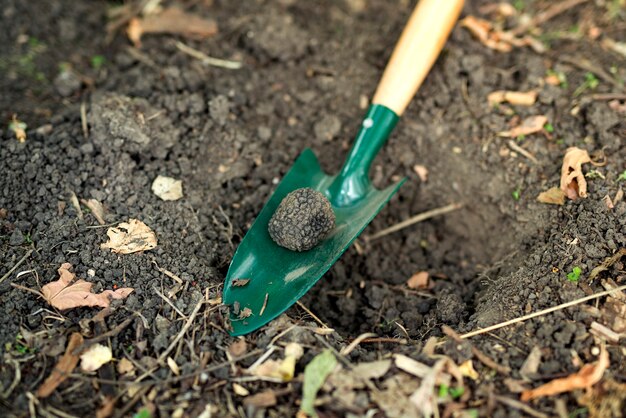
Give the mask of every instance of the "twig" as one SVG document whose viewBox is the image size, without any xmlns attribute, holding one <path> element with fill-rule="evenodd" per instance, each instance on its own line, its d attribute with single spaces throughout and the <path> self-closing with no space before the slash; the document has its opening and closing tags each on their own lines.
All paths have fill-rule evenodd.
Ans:
<svg viewBox="0 0 626 418">
<path fill-rule="evenodd" d="M 173 273 L 168 270 L 164 268 L 162 268 L 157 264 L 156 260 L 152 259 L 153 264 L 154 264 L 158 271 L 173 279 L 175 281 L 180 284 L 183 284 L 183 280 Z"/>
<path fill-rule="evenodd" d="M 515 35 L 520 35 L 525 32 L 530 28 L 540 25 L 566 11 L 580 4 L 587 2 L 589 0 L 567 0 L 552 5 L 542 12 L 537 14 L 533 18 L 526 22 L 521 24 L 512 30 L 511 33 Z"/>
<path fill-rule="evenodd" d="M 377 335 L 373 333 L 365 333 L 360 335 L 356 338 L 347 346 L 343 348 L 340 352 L 341 355 L 346 356 L 350 353 L 362 342 L 366 339 L 374 337 L 377 337 Z"/>
<path fill-rule="evenodd" d="M 526 320 L 545 315 L 549 313 L 553 312 L 577 305 L 587 301 L 609 295 L 614 292 L 618 292 L 626 289 L 626 285 L 624 285 L 613 289 L 601 292 L 552 307 L 530 314 L 526 315 L 510 320 L 481 329 L 475 330 L 460 336 L 461 340 L 485 333 L 514 324 L 526 321 Z"/>
<path fill-rule="evenodd" d="M 2 394 L 2 399 L 6 399 L 10 396 L 13 391 L 17 386 L 21 380 L 21 369 L 19 364 L 16 360 L 12 359 L 7 359 L 7 364 L 12 364 L 15 369 L 15 374 L 14 378 L 12 382 L 9 386 Z"/>
<path fill-rule="evenodd" d="M 30 249 L 9 271 L 0 278 L 0 283 L 1 283 L 13 273 L 27 258 L 31 255 L 34 250 L 35 249 Z"/>
<path fill-rule="evenodd" d="M 584 96 L 583 99 L 588 97 L 589 98 L 594 101 L 616 100 L 626 100 L 626 94 L 614 93 L 607 93 L 603 94 L 593 94 L 589 96 Z"/>
<path fill-rule="evenodd" d="M 392 233 L 414 224 L 431 218 L 437 216 L 460 209 L 463 205 L 460 203 L 454 203 L 442 207 L 430 210 L 414 216 L 393 226 L 382 230 L 372 235 L 366 237 L 366 240 L 371 241 Z"/>
<path fill-rule="evenodd" d="M 114 328 L 100 335 L 89 340 L 85 341 L 79 346 L 73 350 L 72 355 L 78 355 L 89 347 L 101 341 L 103 341 L 110 337 L 114 337 L 118 334 L 130 324 L 134 320 L 134 316 L 130 318 L 128 318 Z"/>
<path fill-rule="evenodd" d="M 80 107 L 81 123 L 84 138 L 87 139 L 89 134 L 88 127 L 87 115 L 86 110 L 86 103 L 82 102 Z"/>
<path fill-rule="evenodd" d="M 204 305 L 204 300 L 200 300 L 189 317 L 189 318 L 181 330 L 172 342 L 165 351 L 161 354 L 157 360 L 158 363 L 162 364 L 169 354 L 182 338 L 187 331 L 191 326 L 200 309 Z"/>
<path fill-rule="evenodd" d="M 266 293 L 265 295 L 264 302 L 260 311 L 259 316 L 262 316 L 267 306 L 268 299 L 269 297 L 269 293 Z"/>
<path fill-rule="evenodd" d="M 183 319 L 187 319 L 187 316 L 182 313 L 171 301 L 168 297 L 164 295 L 155 287 L 153 287 L 153 289 L 158 296 L 159 296 L 179 314 Z"/>
<path fill-rule="evenodd" d="M 374 338 L 366 338 L 361 341 L 362 344 L 367 343 L 393 343 L 403 345 L 409 344 L 408 343 L 407 339 L 403 338 L 378 337 Z"/>
<path fill-rule="evenodd" d="M 330 328 L 319 318 L 303 304 L 299 301 L 297 301 L 298 306 L 304 310 L 306 312 L 319 324 L 324 328 Z"/>
<path fill-rule="evenodd" d="M 18 289 L 32 293 L 36 295 L 45 299 L 44 295 L 40 292 L 36 290 L 20 285 L 19 285 L 15 283 L 11 283 L 11 286 Z"/>
<path fill-rule="evenodd" d="M 470 347 L 473 355 L 481 362 L 488 367 L 501 373 L 505 375 L 509 375 L 511 370 L 507 367 L 501 365 L 497 363 L 480 350 L 472 345 L 470 343 Z M 448 326 L 444 325 L 441 330 L 448 336 L 458 343 L 462 342 L 461 336 Z"/>
<path fill-rule="evenodd" d="M 538 418 L 549 418 L 549 415 L 544 414 L 517 400 L 502 396 L 496 395 L 493 397 L 498 401 L 510 407 L 515 409 L 520 410 L 533 417 Z"/>
<path fill-rule="evenodd" d="M 616 88 L 620 91 L 624 91 L 624 87 L 613 77 L 602 68 L 595 65 L 590 61 L 586 59 L 579 56 L 574 58 L 567 56 L 559 55 L 555 57 L 561 61 L 572 65 L 582 70 L 590 72 L 594 74 L 600 78 L 612 84 Z"/>
<path fill-rule="evenodd" d="M 176 44 L 176 46 L 180 51 L 193 57 L 200 60 L 204 64 L 217 67 L 229 69 L 238 69 L 242 66 L 241 62 L 221 59 L 211 57 L 207 55 L 200 51 L 190 47 L 179 41 Z"/>
<path fill-rule="evenodd" d="M 509 139 L 508 143 L 509 147 L 513 150 L 519 153 L 524 156 L 530 160 L 535 164 L 538 164 L 538 160 L 531 153 L 527 151 L 523 148 L 515 143 L 515 141 Z"/>
</svg>

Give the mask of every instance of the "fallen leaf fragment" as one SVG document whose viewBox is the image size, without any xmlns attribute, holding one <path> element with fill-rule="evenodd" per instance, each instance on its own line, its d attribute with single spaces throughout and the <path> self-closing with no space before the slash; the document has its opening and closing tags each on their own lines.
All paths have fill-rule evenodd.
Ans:
<svg viewBox="0 0 626 418">
<path fill-rule="evenodd" d="M 248 284 L 250 280 L 251 279 L 234 279 L 232 282 L 232 286 L 237 287 L 242 287 Z"/>
<path fill-rule="evenodd" d="M 51 395 L 58 386 L 66 380 L 77 365 L 79 361 L 78 355 L 73 354 L 74 350 L 83 343 L 83 338 L 81 334 L 77 332 L 71 334 L 65 353 L 59 360 L 49 376 L 48 377 L 37 390 L 37 396 L 40 398 L 45 398 Z"/>
<path fill-rule="evenodd" d="M 423 165 L 414 165 L 413 168 L 414 171 L 418 176 L 422 182 L 426 182 L 427 181 L 429 172 L 427 168 Z"/>
<path fill-rule="evenodd" d="M 408 288 L 413 289 L 427 289 L 429 285 L 430 280 L 429 279 L 429 273 L 425 271 L 421 271 L 416 273 L 408 279 L 406 283 Z"/>
<path fill-rule="evenodd" d="M 616 253 L 604 259 L 602 263 L 594 268 L 591 272 L 589 276 L 589 282 L 593 281 L 599 274 L 607 270 L 612 266 L 624 256 L 626 256 L 626 248 L 620 248 Z"/>
<path fill-rule="evenodd" d="M 473 380 L 478 380 L 479 376 L 478 372 L 473 368 L 473 364 L 472 360 L 467 360 L 460 365 L 459 364 L 459 368 L 463 376 L 468 377 Z"/>
<path fill-rule="evenodd" d="M 401 354 L 394 354 L 394 364 L 401 370 L 412 375 L 423 379 L 431 373 L 432 367 Z M 449 386 L 451 382 L 451 377 L 448 373 L 440 372 L 437 376 L 436 384 L 444 384 Z"/>
<path fill-rule="evenodd" d="M 100 344 L 95 344 L 90 347 L 80 356 L 81 362 L 81 370 L 88 372 L 92 372 L 97 370 L 103 365 L 111 361 L 112 359 L 112 353 L 111 349 L 107 346 Z"/>
<path fill-rule="evenodd" d="M 537 374 L 539 366 L 541 362 L 542 354 L 542 349 L 538 346 L 534 346 L 522 365 L 520 369 L 520 375 L 525 379 L 530 381 Z"/>
<path fill-rule="evenodd" d="M 506 137 L 516 138 L 522 135 L 528 135 L 542 131 L 544 127 L 548 121 L 547 117 L 542 115 L 535 115 L 527 118 L 523 120 L 521 124 L 507 131 L 499 132 L 499 136 Z"/>
<path fill-rule="evenodd" d="M 296 343 L 289 343 L 285 348 L 285 357 L 279 361 L 271 359 L 267 360 L 254 369 L 252 370 L 252 374 L 258 376 L 272 379 L 276 379 L 282 382 L 288 382 L 292 380 L 294 376 L 296 363 L 299 358 L 301 358 L 304 352 L 302 346 Z"/>
<path fill-rule="evenodd" d="M 171 7 L 164 10 L 159 14 L 155 14 L 149 15 L 143 18 L 132 18 L 127 29 L 127 34 L 129 38 L 137 47 L 141 46 L 141 37 L 145 34 L 151 34 L 164 33 L 199 38 L 206 38 L 215 35 L 218 30 L 215 20 L 202 18 L 194 14 L 188 13 L 176 7 Z"/>
<path fill-rule="evenodd" d="M 332 372 L 338 363 L 333 353 L 328 348 L 321 353 L 314 357 L 305 368 L 304 374 L 303 391 L 301 406 L 301 410 L 310 416 L 317 417 L 314 407 L 314 403 L 318 392 L 331 372 Z"/>
<path fill-rule="evenodd" d="M 65 263 L 58 269 L 59 279 L 42 286 L 42 294 L 45 300 L 51 305 L 58 309 L 62 310 L 80 307 L 100 307 L 105 308 L 110 305 L 110 297 L 114 299 L 123 299 L 133 292 L 134 288 L 119 288 L 114 291 L 110 290 L 106 290 L 98 294 L 92 293 L 90 288 L 94 285 L 81 279 L 72 282 L 75 278 L 75 274 L 69 271 L 72 267 L 70 263 Z"/>
<path fill-rule="evenodd" d="M 579 371 L 564 378 L 555 379 L 545 384 L 534 389 L 522 392 L 521 401 L 525 402 L 537 398 L 554 395 L 575 390 L 588 388 L 600 381 L 605 371 L 609 365 L 609 356 L 608 352 L 604 346 L 602 346 L 598 361 L 594 363 L 584 365 Z"/>
<path fill-rule="evenodd" d="M 96 418 L 107 418 L 113 415 L 114 409 L 115 409 L 116 399 L 115 397 L 105 396 L 100 407 L 96 411 L 96 415 L 95 413 Z"/>
<path fill-rule="evenodd" d="M 142 222 L 136 219 L 131 219 L 127 222 L 122 222 L 116 227 L 112 227 L 108 229 L 107 234 L 109 241 L 100 245 L 102 249 L 110 248 L 112 252 L 122 254 L 127 254 L 154 249 L 157 245 L 157 238 L 153 231 L 146 225 Z"/>
<path fill-rule="evenodd" d="M 174 374 L 174 375 L 179 376 L 180 374 L 180 369 L 175 360 L 168 356 L 166 360 L 167 364 L 170 369 Z"/>
<path fill-rule="evenodd" d="M 233 392 L 239 396 L 243 396 L 244 397 L 249 395 L 249 391 L 244 387 L 241 385 L 237 383 L 233 383 Z"/>
<path fill-rule="evenodd" d="M 258 408 L 266 408 L 274 406 L 277 402 L 276 393 L 270 389 L 245 398 L 244 397 L 243 404 L 246 406 L 252 406 Z"/>
<path fill-rule="evenodd" d="M 583 173 L 582 172 L 582 164 L 591 162 L 591 159 L 587 151 L 576 147 L 571 147 L 567 149 L 563 161 L 561 171 L 560 187 L 570 200 L 576 200 L 578 197 L 587 198 L 587 183 Z"/>
<path fill-rule="evenodd" d="M 541 43 L 529 36 L 518 37 L 511 32 L 498 30 L 494 28 L 492 23 L 486 20 L 470 15 L 460 21 L 460 26 L 468 29 L 472 35 L 478 39 L 482 44 L 489 48 L 502 52 L 508 52 L 512 51 L 513 47 L 518 47 L 529 46 L 537 52 L 544 52 L 545 49 Z"/>
<path fill-rule="evenodd" d="M 9 124 L 9 130 L 13 131 L 17 140 L 21 143 L 25 142 L 27 138 L 26 132 L 27 124 L 17 119 L 17 117 L 14 113 L 12 120 Z"/>
<path fill-rule="evenodd" d="M 239 314 L 239 319 L 244 319 L 249 317 L 253 314 L 252 313 L 251 309 L 246 307 L 247 308 L 242 309 L 240 313 Z"/>
<path fill-rule="evenodd" d="M 228 351 L 231 355 L 235 357 L 239 357 L 244 354 L 245 354 L 247 350 L 247 346 L 246 342 L 244 338 L 239 338 L 228 347 Z"/>
<path fill-rule="evenodd" d="M 98 200 L 94 199 L 84 200 L 86 199 L 81 199 L 81 203 L 82 203 L 89 208 L 96 219 L 100 225 L 105 225 L 104 215 L 105 211 L 103 205 Z"/>
<path fill-rule="evenodd" d="M 118 363 L 116 368 L 117 368 L 118 373 L 122 375 L 127 374 L 128 374 L 134 371 L 134 367 L 133 363 L 126 358 L 122 358 Z"/>
<path fill-rule="evenodd" d="M 535 91 L 519 92 L 521 91 L 511 91 L 499 90 L 491 93 L 487 97 L 489 105 L 492 106 L 505 102 L 515 105 L 524 106 L 532 106 L 536 102 L 537 96 L 537 92 Z"/>
<path fill-rule="evenodd" d="M 560 205 L 564 205 L 566 196 L 565 192 L 558 187 L 552 187 L 546 191 L 542 192 L 538 195 L 537 200 L 541 203 Z"/>
<path fill-rule="evenodd" d="M 422 414 L 419 416 L 429 417 L 433 416 L 435 409 L 437 409 L 437 395 L 435 391 L 435 385 L 439 375 L 441 374 L 447 360 L 442 359 L 437 361 L 429 371 L 423 378 L 419 387 L 410 397 L 410 401 L 418 410 Z"/>
<path fill-rule="evenodd" d="M 154 194 L 160 198 L 165 201 L 174 201 L 179 199 L 183 197 L 182 185 L 182 181 L 169 177 L 159 175 L 155 179 L 152 184 L 151 189 Z"/>
</svg>

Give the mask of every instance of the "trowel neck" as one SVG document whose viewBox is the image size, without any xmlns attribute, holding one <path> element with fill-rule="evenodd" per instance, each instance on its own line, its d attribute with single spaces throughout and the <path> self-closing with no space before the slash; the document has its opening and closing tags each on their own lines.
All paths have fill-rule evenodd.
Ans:
<svg viewBox="0 0 626 418">
<path fill-rule="evenodd" d="M 349 206 L 364 197 L 370 187 L 369 172 L 372 163 L 379 150 L 386 141 L 394 128 L 399 118 L 392 110 L 382 105 L 372 104 L 363 120 L 353 146 L 342 168 L 329 189 L 330 199 L 334 206 Z"/>
</svg>

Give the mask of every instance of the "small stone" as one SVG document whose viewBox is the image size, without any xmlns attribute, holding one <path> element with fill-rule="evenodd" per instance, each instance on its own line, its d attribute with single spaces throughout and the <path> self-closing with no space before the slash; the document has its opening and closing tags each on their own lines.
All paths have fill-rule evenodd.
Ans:
<svg viewBox="0 0 626 418">
<path fill-rule="evenodd" d="M 336 137 L 340 133 L 341 127 L 341 123 L 340 119 L 336 116 L 332 115 L 326 115 L 314 125 L 314 132 L 317 139 L 330 141 Z"/>
<path fill-rule="evenodd" d="M 16 228 L 15 229 L 11 235 L 9 241 L 9 245 L 14 246 L 19 246 L 25 243 L 25 239 L 20 229 Z"/>
<path fill-rule="evenodd" d="M 82 84 L 81 80 L 75 72 L 70 69 L 65 69 L 58 74 L 53 83 L 58 93 L 63 97 L 68 97 L 74 94 L 80 89 Z"/>
<path fill-rule="evenodd" d="M 328 235 L 335 225 L 335 216 L 330 203 L 323 194 L 310 188 L 301 188 L 291 192 L 283 199 L 269 222 L 268 229 L 271 238 L 279 245 L 293 251 L 305 251 L 312 248 Z"/>
</svg>

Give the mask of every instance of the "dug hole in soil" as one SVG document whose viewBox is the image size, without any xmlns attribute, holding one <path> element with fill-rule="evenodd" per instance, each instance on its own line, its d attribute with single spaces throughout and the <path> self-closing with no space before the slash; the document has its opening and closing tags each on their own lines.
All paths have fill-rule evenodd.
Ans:
<svg viewBox="0 0 626 418">
<path fill-rule="evenodd" d="M 513 382 L 527 389 L 573 373 L 596 360 L 600 346 L 606 344 L 611 362 L 601 382 L 605 396 L 585 403 L 579 390 L 522 404 L 545 417 L 572 412 L 586 417 L 610 403 L 623 413 L 626 366 L 624 338 L 607 342 L 590 332 L 592 322 L 605 323 L 604 298 L 551 313 L 459 343 L 443 335 L 444 324 L 461 334 L 580 298 L 625 282 L 624 259 L 618 259 L 590 282 L 591 271 L 626 246 L 626 201 L 606 205 L 625 185 L 624 57 L 587 36 L 546 38 L 547 50 L 542 55 L 525 46 L 504 54 L 487 48 L 460 26 L 455 29 L 434 68 L 374 163 L 372 178 L 379 188 L 406 176 L 409 180 L 333 267 L 300 302 L 335 332 L 319 334 L 320 324 L 303 308 L 295 305 L 284 316 L 246 337 L 242 360 L 229 364 L 237 340 L 225 332 L 227 309 L 219 305 L 222 284 L 235 249 L 279 181 L 303 149 L 312 147 L 326 172 L 338 171 L 398 36 L 414 4 L 403 1 L 242 2 L 208 1 L 177 4 L 189 12 L 218 21 L 219 33 L 203 41 L 168 35 L 144 35 L 141 48 L 133 48 L 120 29 L 111 43 L 106 43 L 107 2 L 26 2 L 7 0 L 1 9 L 0 96 L 0 348 L 0 412 L 6 416 L 92 416 L 109 404 L 115 409 L 108 416 L 132 416 L 143 409 L 160 416 L 294 416 L 300 408 L 303 370 L 313 357 L 329 347 L 340 352 L 365 332 L 377 337 L 354 346 L 344 358 L 343 367 L 403 354 L 431 366 L 435 360 L 422 350 L 430 336 L 439 340 L 435 353 L 447 355 L 458 365 L 472 358 L 476 379 L 465 378 L 465 391 L 459 399 L 441 398 L 441 407 L 474 416 L 525 417 Z M 419 416 L 398 384 L 415 390 L 421 381 L 393 367 L 371 382 L 340 390 L 327 385 L 318 394 L 320 416 L 393 416 Z M 127 358 L 135 370 L 123 373 L 111 363 L 96 372 L 75 371 L 51 396 L 39 399 L 34 395 L 64 353 L 72 332 L 82 333 L 85 340 L 112 333 L 98 342 L 109 345 L 116 363 Z M 57 279 L 62 263 L 70 263 L 77 277 L 93 283 L 93 292 L 130 286 L 134 291 L 105 310 L 84 307 L 59 312 L 31 291 Z M 537 194 L 559 184 L 561 162 L 566 149 L 574 146 L 605 155 L 606 166 L 586 165 L 589 197 L 556 206 L 537 202 Z M 544 34 L 568 33 L 574 25 L 593 26 L 612 39 L 625 38 L 624 12 L 610 18 L 606 7 L 588 1 L 559 15 L 544 26 Z M 108 240 L 107 229 L 130 219 L 140 219 L 157 235 L 158 246 L 146 252 L 119 255 L 99 246 Z M 249 378 L 245 371 L 272 345 L 277 347 L 271 358 L 280 360 L 289 341 L 305 348 L 289 384 Z M 455 203 L 462 208 L 371 241 L 367 236 L 424 211 Z M 511 141 L 497 134 L 533 114 L 547 116 L 551 129 Z M 534 106 L 489 106 L 486 95 L 496 90 L 539 91 Z M 183 199 L 163 202 L 150 189 L 159 174 L 183 180 Z M 239 70 L 211 67 L 177 49 L 178 40 L 209 55 L 243 63 Z M 13 114 L 28 124 L 26 142 L 20 143 L 8 126 Z M 421 270 L 430 274 L 430 287 L 416 290 L 406 285 L 408 279 Z M 105 206 L 104 226 L 82 202 L 93 198 Z M 533 349 L 542 355 L 532 374 L 519 373 Z M 463 14 L 483 16 L 484 1 L 467 1 Z M 522 11 L 532 16 L 551 2 L 528 1 Z M 554 85 L 544 82 L 548 73 L 567 74 L 567 84 Z M 249 398 L 270 391 L 276 399 L 264 406 Z M 501 367 L 489 367 L 476 356 L 476 348 Z M 576 92 L 595 73 L 600 83 Z M 609 105 L 602 95 L 614 94 L 622 108 Z M 427 167 L 427 180 L 419 178 L 415 165 Z M 159 358 L 174 343 L 169 355 L 176 367 Z M 582 272 L 578 281 L 567 280 L 576 267 Z M 189 317 L 201 301 L 206 302 L 191 323 Z"/>
</svg>

